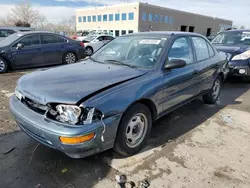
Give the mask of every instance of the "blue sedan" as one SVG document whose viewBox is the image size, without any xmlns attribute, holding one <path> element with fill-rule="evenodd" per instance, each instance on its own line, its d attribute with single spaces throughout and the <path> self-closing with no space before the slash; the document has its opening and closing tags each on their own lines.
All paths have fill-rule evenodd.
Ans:
<svg viewBox="0 0 250 188">
<path fill-rule="evenodd" d="M 59 64 L 69 64 L 74 63 L 78 60 L 85 57 L 85 50 L 83 42 L 78 42 L 63 36 L 54 33 L 46 32 L 21 32 L 19 33 L 15 33 L 9 36 L 0 42 L 0 73 L 6 72 L 9 69 L 14 69 L 25 68 L 38 67 Z"/>
<path fill-rule="evenodd" d="M 225 78 L 227 59 L 225 53 L 220 53 L 212 46 L 208 40 L 199 34 L 175 32 L 150 32 L 126 35 L 115 39 L 103 47 L 86 60 L 79 63 L 31 73 L 20 78 L 17 83 L 15 94 L 10 100 L 10 109 L 21 129 L 28 135 L 39 142 L 47 146 L 61 151 L 73 158 L 79 158 L 91 155 L 112 148 L 119 153 L 125 156 L 133 155 L 141 150 L 145 145 L 150 133 L 152 122 L 188 102 L 202 96 L 206 104 L 214 104 L 219 97 L 222 83 Z"/>
</svg>

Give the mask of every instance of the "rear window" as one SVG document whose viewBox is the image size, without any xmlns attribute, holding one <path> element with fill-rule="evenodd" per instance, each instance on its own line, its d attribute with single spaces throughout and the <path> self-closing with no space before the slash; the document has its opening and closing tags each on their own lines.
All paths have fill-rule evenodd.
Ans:
<svg viewBox="0 0 250 188">
<path fill-rule="evenodd" d="M 15 31 L 11 30 L 0 29 L 0 37 L 8 37 L 10 35 L 15 33 Z"/>
</svg>

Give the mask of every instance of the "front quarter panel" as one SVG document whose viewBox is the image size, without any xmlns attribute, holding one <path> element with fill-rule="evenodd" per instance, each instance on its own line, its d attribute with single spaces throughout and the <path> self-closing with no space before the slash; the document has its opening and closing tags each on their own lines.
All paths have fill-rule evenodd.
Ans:
<svg viewBox="0 0 250 188">
<path fill-rule="evenodd" d="M 155 105 L 158 114 L 161 110 L 161 106 L 159 104 L 163 94 L 163 89 L 162 91 L 163 86 L 162 77 L 156 72 L 152 72 L 143 76 L 129 81 L 109 89 L 102 92 L 82 103 L 83 107 L 95 107 L 103 113 L 105 117 L 113 116 L 114 115 L 123 113 L 130 105 L 139 100 L 144 99 L 151 100 Z"/>
</svg>

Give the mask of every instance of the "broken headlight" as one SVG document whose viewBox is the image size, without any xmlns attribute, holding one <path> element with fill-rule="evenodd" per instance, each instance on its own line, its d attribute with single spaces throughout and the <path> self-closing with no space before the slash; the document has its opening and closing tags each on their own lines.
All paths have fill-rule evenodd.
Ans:
<svg viewBox="0 0 250 188">
<path fill-rule="evenodd" d="M 79 122 L 79 119 L 82 113 L 82 111 L 80 107 L 73 105 L 65 105 L 59 104 L 61 105 L 57 105 L 56 108 L 57 114 L 56 118 L 57 120 L 62 122 L 66 122 L 70 124 L 75 124 Z"/>
</svg>

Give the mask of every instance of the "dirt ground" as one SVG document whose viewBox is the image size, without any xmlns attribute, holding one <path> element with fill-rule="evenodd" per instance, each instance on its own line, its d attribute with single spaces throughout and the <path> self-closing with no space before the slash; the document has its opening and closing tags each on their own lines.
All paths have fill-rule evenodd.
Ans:
<svg viewBox="0 0 250 188">
<path fill-rule="evenodd" d="M 223 188 L 250 188 L 250 182 L 250 84 L 242 82 L 238 79 L 234 79 L 226 82 L 223 88 L 219 102 L 215 105 L 205 105 L 201 99 L 196 100 L 173 112 L 154 123 L 151 136 L 147 146 L 140 154 L 124 159 L 117 155 L 112 150 L 93 156 L 83 159 L 71 159 L 63 154 L 39 144 L 20 131 L 9 112 L 8 105 L 9 98 L 13 93 L 17 79 L 27 71 L 20 71 L 0 75 L 0 188 L 52 188 L 56 187 L 61 188 L 109 188 L 116 187 L 116 183 L 114 177 L 117 174 L 126 174 L 128 178 L 138 184 L 141 180 L 146 179 L 150 181 L 152 188 L 198 188 L 202 187 Z"/>
</svg>

